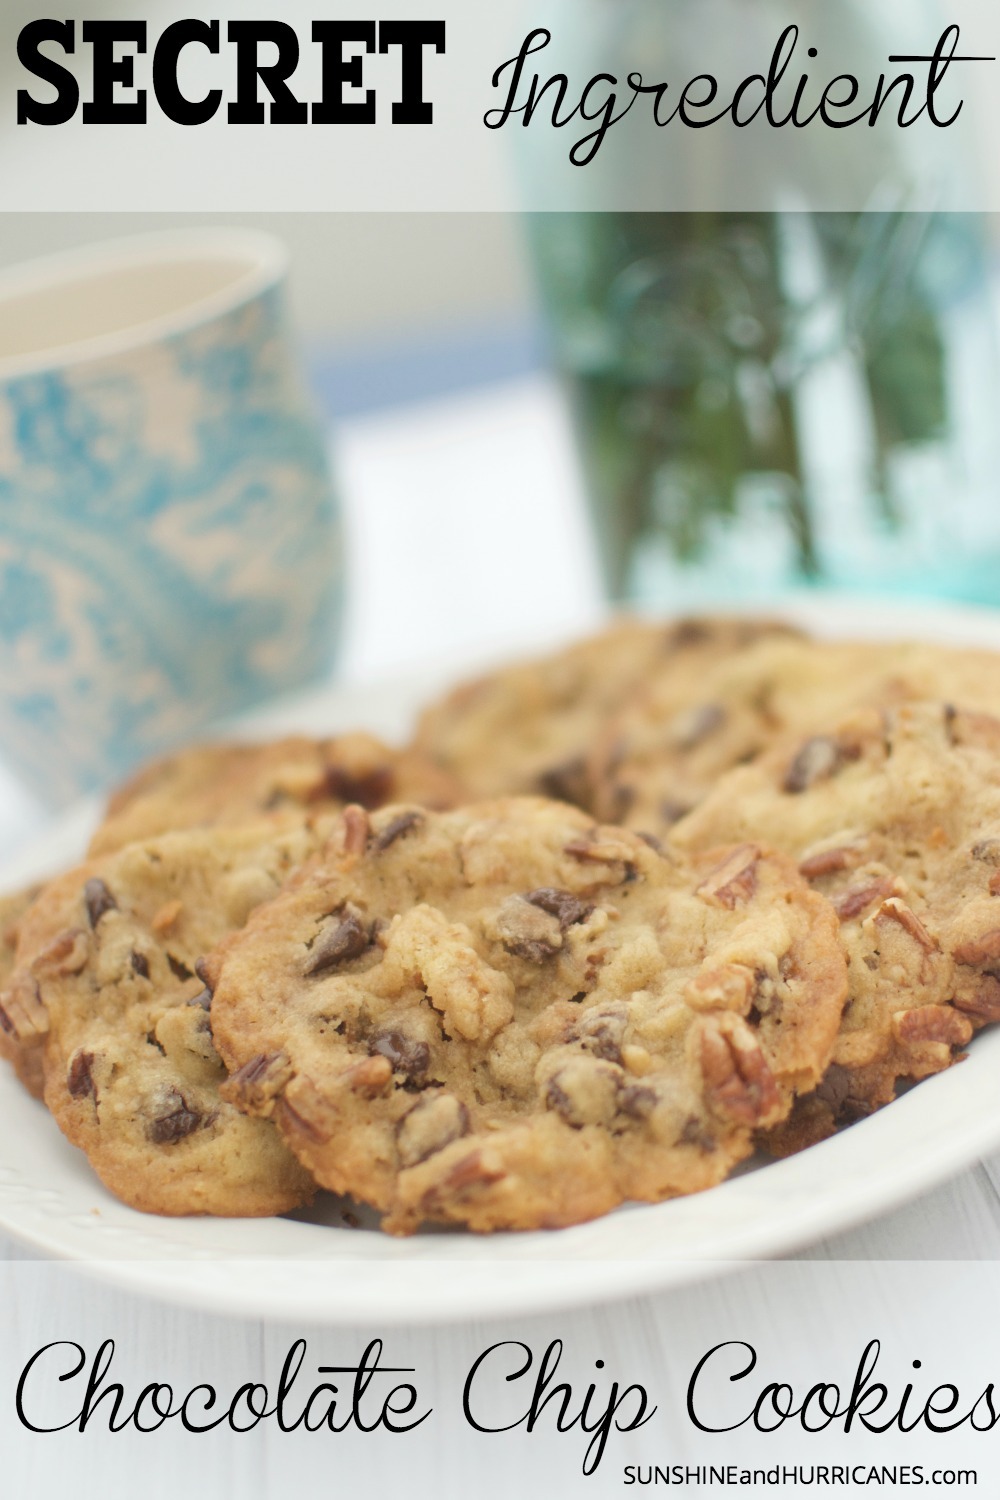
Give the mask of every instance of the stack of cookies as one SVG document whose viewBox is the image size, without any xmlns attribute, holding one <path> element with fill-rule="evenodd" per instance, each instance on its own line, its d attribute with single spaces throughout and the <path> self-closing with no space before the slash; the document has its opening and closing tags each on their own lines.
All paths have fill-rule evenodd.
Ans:
<svg viewBox="0 0 1000 1500">
<path fill-rule="evenodd" d="M 424 711 L 411 746 L 393 751 L 366 734 L 190 750 L 147 769 L 115 795 L 83 866 L 0 904 L 0 1049 L 113 1193 L 147 1212 L 280 1214 L 325 1188 L 375 1207 L 390 1233 L 437 1222 L 481 1231 L 567 1226 L 631 1201 L 655 1201 L 713 1186 L 754 1151 L 795 1152 L 891 1101 L 901 1086 L 950 1066 L 980 1026 L 1000 1017 L 1000 719 L 1000 656 L 945 647 L 816 642 L 772 620 L 697 620 L 665 625 L 628 620 L 566 650 L 463 685 Z"/>
</svg>

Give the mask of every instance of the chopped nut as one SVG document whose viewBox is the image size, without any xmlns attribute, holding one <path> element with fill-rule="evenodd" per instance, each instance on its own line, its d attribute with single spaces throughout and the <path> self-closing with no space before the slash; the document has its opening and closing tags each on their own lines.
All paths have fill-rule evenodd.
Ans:
<svg viewBox="0 0 1000 1500">
<path fill-rule="evenodd" d="M 45 947 L 32 962 L 31 967 L 33 973 L 40 978 L 61 977 L 81 972 L 88 960 L 90 949 L 86 933 L 81 928 L 63 931 Z"/>
<path fill-rule="evenodd" d="M 689 751 L 694 749 L 724 724 L 726 717 L 725 709 L 717 703 L 710 703 L 689 708 L 677 714 L 670 723 L 667 733 L 670 742 L 678 751 Z"/>
<path fill-rule="evenodd" d="M 965 965 L 977 966 L 1000 957 L 1000 928 L 990 930 L 978 938 L 959 944 L 952 949 L 952 955 L 956 962 Z"/>
<path fill-rule="evenodd" d="M 467 1108 L 451 1094 L 438 1092 L 424 1097 L 401 1120 L 397 1128 L 397 1146 L 401 1164 L 404 1168 L 416 1165 L 466 1134 L 470 1125 Z"/>
<path fill-rule="evenodd" d="M 927 1042 L 944 1044 L 951 1047 L 964 1045 L 971 1039 L 974 1029 L 970 1021 L 949 1006 L 928 1005 L 895 1013 L 892 1020 L 894 1034 L 901 1042 L 909 1044 Z"/>
<path fill-rule="evenodd" d="M 820 851 L 802 860 L 799 864 L 799 871 L 806 880 L 812 880 L 851 868 L 858 862 L 860 852 L 857 846 L 845 845 Z"/>
<path fill-rule="evenodd" d="M 370 822 L 367 811 L 361 805 L 351 804 L 343 809 L 330 837 L 330 849 L 348 859 L 348 863 L 352 863 L 365 853 L 370 835 Z"/>
<path fill-rule="evenodd" d="M 832 904 L 841 922 L 851 920 L 877 901 L 882 902 L 895 891 L 895 880 L 891 877 L 882 877 L 873 881 L 852 886 L 832 899 Z"/>
<path fill-rule="evenodd" d="M 787 769 L 781 788 L 787 793 L 795 795 L 803 793 L 820 780 L 830 778 L 839 768 L 842 761 L 842 748 L 837 740 L 829 736 L 822 735 L 813 737 L 806 741 L 794 757 Z"/>
<path fill-rule="evenodd" d="M 393 1076 L 393 1066 L 387 1058 L 379 1054 L 368 1058 L 352 1067 L 345 1076 L 345 1080 L 351 1091 L 367 1098 L 375 1098 L 391 1084 Z"/>
<path fill-rule="evenodd" d="M 39 1045 L 45 1038 L 49 1030 L 49 1016 L 36 981 L 30 973 L 22 971 L 15 974 L 8 988 L 0 997 L 0 1026 L 6 1034 L 13 1037 L 21 1046 L 30 1047 Z"/>
<path fill-rule="evenodd" d="M 738 904 L 750 899 L 754 893 L 756 885 L 756 866 L 761 854 L 757 845 L 745 844 L 732 850 L 709 874 L 696 888 L 696 894 L 703 899 L 731 910 Z"/>
<path fill-rule="evenodd" d="M 955 995 L 952 1002 L 955 1008 L 981 1022 L 995 1022 L 1000 1020 L 1000 980 L 992 974 L 985 974 L 971 994 L 962 993 Z"/>
<path fill-rule="evenodd" d="M 747 1014 L 756 985 L 755 972 L 745 965 L 733 963 L 700 973 L 688 985 L 685 992 L 685 999 L 694 1010 L 703 1011 L 719 1009 Z"/>
<path fill-rule="evenodd" d="M 382 853 L 398 840 L 424 822 L 424 814 L 417 810 L 409 810 L 396 816 L 372 840 L 372 850 L 376 853 Z"/>
<path fill-rule="evenodd" d="M 729 1013 L 704 1022 L 700 1038 L 700 1058 L 707 1100 L 715 1112 L 741 1124 L 754 1127 L 766 1122 L 778 1105 L 777 1087 L 763 1052 L 752 1031 L 740 1018 Z"/>
<path fill-rule="evenodd" d="M 167 932 L 175 925 L 183 909 L 182 903 L 178 898 L 165 903 L 154 915 L 151 921 L 151 928 L 155 933 L 160 934 Z"/>
<path fill-rule="evenodd" d="M 876 921 L 894 920 L 928 952 L 936 951 L 939 946 L 910 907 L 896 896 L 883 902 L 876 916 Z M 1000 932 L 996 935 L 1000 938 Z"/>
<path fill-rule="evenodd" d="M 293 1075 L 293 1070 L 289 1059 L 283 1051 L 272 1054 L 259 1054 L 246 1063 L 221 1086 L 220 1092 L 223 1098 L 245 1112 L 252 1114 L 265 1115 L 270 1112 L 274 1100 L 283 1090 Z"/>
</svg>

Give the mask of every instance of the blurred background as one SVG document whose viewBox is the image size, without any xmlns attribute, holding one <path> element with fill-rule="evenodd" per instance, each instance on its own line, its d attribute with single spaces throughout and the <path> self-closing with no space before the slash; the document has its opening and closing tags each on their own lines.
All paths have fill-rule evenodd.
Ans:
<svg viewBox="0 0 1000 1500">
<path fill-rule="evenodd" d="M 536 367 L 541 357 L 538 321 L 523 220 L 508 214 L 272 214 L 29 213 L 0 215 L 0 267 L 85 244 L 182 224 L 186 227 L 232 225 L 266 230 L 284 240 L 292 256 L 290 296 L 294 324 L 314 373 L 335 411 L 355 411 L 472 381 L 484 381 Z"/>
</svg>

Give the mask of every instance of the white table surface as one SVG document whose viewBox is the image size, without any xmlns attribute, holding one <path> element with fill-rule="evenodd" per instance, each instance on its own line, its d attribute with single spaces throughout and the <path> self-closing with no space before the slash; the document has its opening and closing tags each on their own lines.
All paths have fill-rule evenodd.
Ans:
<svg viewBox="0 0 1000 1500">
<path fill-rule="evenodd" d="M 257 1378 L 296 1335 L 358 1351 L 377 1333 L 400 1363 L 417 1365 L 437 1392 L 447 1392 L 493 1337 L 567 1340 L 566 1344 L 671 1378 L 672 1329 L 765 1295 L 775 1269 L 748 1269 L 700 1289 L 512 1324 L 502 1335 L 474 1325 L 431 1331 L 282 1329 L 159 1306 L 108 1288 L 82 1287 L 51 1266 L 25 1268 L 20 1247 L 0 1235 L 0 1329 L 0 1451 L 14 1486 L 0 1493 L 89 1496 L 201 1494 L 243 1500 L 282 1494 L 446 1495 L 485 1494 L 621 1493 L 621 1453 L 593 1481 L 580 1478 L 576 1449 L 538 1433 L 533 1441 L 480 1437 L 453 1415 L 403 1439 L 379 1434 L 326 1439 L 260 1429 L 245 1436 L 142 1438 L 129 1434 L 30 1436 L 12 1420 L 9 1396 L 18 1361 L 50 1338 L 118 1338 L 122 1359 L 216 1372 L 220 1383 Z M 599 612 L 597 573 L 582 510 L 565 412 L 553 387 L 540 376 L 482 392 L 351 421 L 336 434 L 352 578 L 341 669 L 344 679 L 361 682 L 585 627 Z M 776 1315 L 787 1333 L 816 1304 L 809 1263 L 866 1261 L 873 1307 L 882 1295 L 876 1261 L 988 1261 L 1000 1255 L 1000 1163 L 1000 1158 L 978 1166 L 906 1207 L 813 1246 L 785 1276 L 787 1295 Z M 0 774 L 0 859 L 10 856 L 44 827 L 44 812 Z M 630 1439 L 629 1461 L 662 1462 L 665 1427 Z M 945 1281 L 962 1275 L 960 1267 L 944 1267 Z"/>
</svg>

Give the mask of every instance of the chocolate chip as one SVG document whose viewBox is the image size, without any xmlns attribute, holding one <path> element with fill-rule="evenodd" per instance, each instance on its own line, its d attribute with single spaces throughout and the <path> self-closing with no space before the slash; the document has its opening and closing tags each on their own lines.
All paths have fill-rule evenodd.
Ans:
<svg viewBox="0 0 1000 1500">
<path fill-rule="evenodd" d="M 91 877 L 86 882 L 84 888 L 84 900 L 90 926 L 93 931 L 103 916 L 107 913 L 118 909 L 117 903 L 104 881 L 97 877 Z"/>
<path fill-rule="evenodd" d="M 679 821 L 691 811 L 691 806 L 678 800 L 667 798 L 661 800 L 659 804 L 659 813 L 662 820 L 667 826 L 671 826 Z"/>
<path fill-rule="evenodd" d="M 357 804 L 368 810 L 376 809 L 391 800 L 394 784 L 393 768 L 387 764 L 380 764 L 362 772 L 352 772 L 346 768 L 335 764 L 326 766 L 320 796 L 325 795 L 346 804 Z"/>
<path fill-rule="evenodd" d="M 637 1084 L 628 1084 L 620 1090 L 618 1097 L 618 1111 L 631 1119 L 644 1122 L 652 1114 L 658 1102 L 658 1096 L 656 1090 L 648 1086 Z"/>
<path fill-rule="evenodd" d="M 829 736 L 814 736 L 806 741 L 792 760 L 786 772 L 782 787 L 785 792 L 791 794 L 801 794 L 817 782 L 832 776 L 841 764 L 842 754 L 839 743 Z"/>
<path fill-rule="evenodd" d="M 166 956 L 171 971 L 177 979 L 185 982 L 195 977 L 193 972 L 184 962 L 168 952 Z"/>
<path fill-rule="evenodd" d="M 148 959 L 145 955 L 137 951 L 132 951 L 130 955 L 130 961 L 133 971 L 141 977 L 148 979 L 150 975 Z"/>
<path fill-rule="evenodd" d="M 582 1128 L 582 1123 L 577 1119 L 574 1103 L 568 1094 L 560 1087 L 553 1077 L 547 1084 L 545 1096 L 546 1107 L 555 1111 L 569 1124 L 574 1128 Z"/>
<path fill-rule="evenodd" d="M 563 932 L 570 926 L 583 922 L 592 914 L 594 907 L 583 902 L 569 891 L 553 888 L 540 888 L 524 894 L 524 900 L 557 919 Z"/>
<path fill-rule="evenodd" d="M 656 853 L 662 855 L 665 853 L 663 844 L 658 837 L 651 833 L 642 830 L 638 830 L 637 835 L 644 843 Z"/>
<path fill-rule="evenodd" d="M 372 843 L 372 848 L 375 853 L 381 852 L 388 848 L 400 838 L 424 821 L 423 814 L 415 810 L 411 810 L 400 814 L 389 822 L 385 828 L 375 837 Z"/>
<path fill-rule="evenodd" d="M 71 1060 L 67 1075 L 67 1090 L 73 1098 L 96 1097 L 96 1087 L 92 1075 L 92 1066 L 94 1062 L 94 1053 L 79 1050 Z"/>
<path fill-rule="evenodd" d="M 368 948 L 370 941 L 370 927 L 354 912 L 345 912 L 340 921 L 320 936 L 313 947 L 303 974 L 310 976 L 329 970 L 360 955 Z"/>
<path fill-rule="evenodd" d="M 395 1030 L 377 1035 L 371 1042 L 370 1052 L 386 1058 L 392 1066 L 394 1073 L 401 1073 L 412 1078 L 418 1078 L 426 1074 L 430 1060 L 430 1049 L 426 1043 L 409 1038 L 403 1033 Z"/>
<path fill-rule="evenodd" d="M 578 806 L 585 806 L 589 790 L 585 758 L 576 756 L 550 767 L 538 774 L 538 789 L 546 796 Z"/>
<path fill-rule="evenodd" d="M 849 1095 L 851 1078 L 849 1070 L 839 1064 L 831 1063 L 815 1091 L 816 1097 L 829 1106 L 835 1117 L 840 1114 Z"/>
<path fill-rule="evenodd" d="M 205 988 L 186 1003 L 190 1007 L 197 1007 L 206 1012 L 210 1011 L 213 997 L 211 991 L 207 988 Z"/>
<path fill-rule="evenodd" d="M 230 1079 L 231 1084 L 240 1087 L 257 1083 L 269 1072 L 275 1060 L 281 1054 L 258 1054 L 233 1074 Z"/>
<path fill-rule="evenodd" d="M 201 981 L 210 992 L 212 988 L 209 977 L 207 960 L 203 957 L 199 957 L 195 962 L 194 967 L 195 974 Z"/>
<path fill-rule="evenodd" d="M 162 1111 L 147 1124 L 147 1137 L 155 1144 L 173 1144 L 187 1137 L 209 1122 L 209 1118 L 197 1110 L 190 1108 L 182 1094 L 172 1089 L 161 1102 Z"/>
<path fill-rule="evenodd" d="M 695 1146 L 704 1151 L 714 1151 L 716 1147 L 716 1141 L 704 1124 L 696 1116 L 691 1116 L 686 1121 L 679 1135 L 679 1143 Z"/>
</svg>

